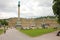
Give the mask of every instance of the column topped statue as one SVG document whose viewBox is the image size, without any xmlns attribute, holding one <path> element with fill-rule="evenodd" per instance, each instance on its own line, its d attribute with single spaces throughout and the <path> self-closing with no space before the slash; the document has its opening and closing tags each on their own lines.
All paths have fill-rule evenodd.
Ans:
<svg viewBox="0 0 60 40">
<path fill-rule="evenodd" d="M 22 28 L 20 18 L 20 1 L 18 1 L 18 16 L 16 24 L 16 27 L 18 27 Z"/>
<path fill-rule="evenodd" d="M 18 1 L 18 7 L 20 7 L 20 1 Z"/>
</svg>

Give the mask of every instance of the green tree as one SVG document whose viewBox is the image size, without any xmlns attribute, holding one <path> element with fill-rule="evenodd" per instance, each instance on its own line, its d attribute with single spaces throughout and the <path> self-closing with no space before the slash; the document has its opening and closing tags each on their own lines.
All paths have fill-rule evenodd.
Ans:
<svg viewBox="0 0 60 40">
<path fill-rule="evenodd" d="M 0 20 L 1 25 L 5 25 L 6 27 L 8 24 L 8 22 L 4 19 L 5 20 Z"/>
<path fill-rule="evenodd" d="M 58 18 L 58 22 L 60 25 L 60 0 L 54 0 L 53 3 L 54 4 L 52 8 L 53 8 L 53 11 L 57 18 Z"/>
</svg>

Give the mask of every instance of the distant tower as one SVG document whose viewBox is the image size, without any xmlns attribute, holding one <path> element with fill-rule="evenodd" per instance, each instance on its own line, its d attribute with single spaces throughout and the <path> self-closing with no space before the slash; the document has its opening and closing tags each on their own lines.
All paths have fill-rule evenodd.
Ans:
<svg viewBox="0 0 60 40">
<path fill-rule="evenodd" d="M 18 1 L 18 17 L 16 25 L 16 27 L 21 27 L 20 16 L 20 1 Z"/>
</svg>

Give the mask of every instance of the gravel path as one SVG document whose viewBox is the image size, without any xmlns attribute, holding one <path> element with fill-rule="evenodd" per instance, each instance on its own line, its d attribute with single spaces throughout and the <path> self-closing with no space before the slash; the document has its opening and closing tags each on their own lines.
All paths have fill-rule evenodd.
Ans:
<svg viewBox="0 0 60 40">
<path fill-rule="evenodd" d="M 57 32 L 55 32 L 47 34 L 37 37 L 32 38 L 32 37 L 27 36 L 24 34 L 20 32 L 13 28 L 14 29 L 8 29 L 5 34 L 0 35 L 0 40 L 60 40 L 60 35 L 59 37 L 57 36 L 56 35 Z"/>
</svg>

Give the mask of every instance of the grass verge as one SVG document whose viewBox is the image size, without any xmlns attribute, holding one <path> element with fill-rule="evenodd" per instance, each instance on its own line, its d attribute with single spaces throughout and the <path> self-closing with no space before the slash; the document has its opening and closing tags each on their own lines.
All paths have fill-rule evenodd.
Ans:
<svg viewBox="0 0 60 40">
<path fill-rule="evenodd" d="M 3 29 L 0 29 L 0 36 L 3 32 Z"/>
<path fill-rule="evenodd" d="M 18 28 L 16 29 L 23 33 L 25 33 L 25 34 L 30 36 L 33 37 L 39 36 L 49 33 L 56 31 L 56 30 L 52 28 L 46 29 L 35 29 L 25 30 L 21 30 Z"/>
</svg>

